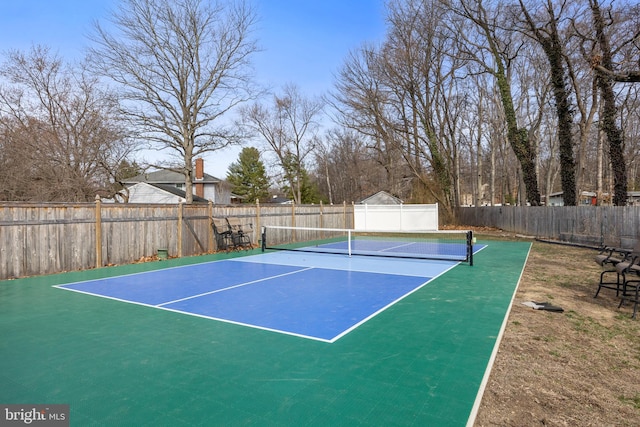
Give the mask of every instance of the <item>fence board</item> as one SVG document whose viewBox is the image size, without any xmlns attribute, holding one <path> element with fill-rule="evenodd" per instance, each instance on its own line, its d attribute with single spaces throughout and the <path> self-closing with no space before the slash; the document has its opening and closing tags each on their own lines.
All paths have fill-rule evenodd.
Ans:
<svg viewBox="0 0 640 427">
<path fill-rule="evenodd" d="M 640 206 L 619 207 L 615 206 L 577 206 L 567 207 L 561 206 L 539 207 L 515 206 L 498 206 L 496 207 L 464 207 L 458 209 L 458 223 L 470 226 L 484 226 L 502 229 L 506 231 L 548 239 L 556 239 L 578 244 L 600 245 L 605 244 L 620 245 L 624 243 L 628 244 L 640 238 Z"/>
<path fill-rule="evenodd" d="M 253 231 L 252 241 L 259 245 L 260 225 L 293 225 L 332 228 L 353 228 L 353 205 L 247 205 L 229 206 L 207 205 L 183 205 L 181 231 L 178 226 L 178 205 L 154 204 L 119 204 L 87 203 L 73 204 L 0 202 L 0 280 L 28 276 L 91 268 L 98 266 L 130 263 L 145 257 L 155 256 L 158 249 L 167 249 L 170 256 L 178 256 L 178 250 L 182 247 L 182 256 L 191 256 L 214 251 L 210 222 L 212 217 L 236 216 L 245 224 L 251 224 Z M 101 241 L 96 243 L 96 218 L 100 218 L 101 230 Z M 102 260 L 95 259 L 100 252 Z M 97 251 L 96 244 L 100 245 L 101 251 Z M 179 234 L 183 239 L 178 242 Z"/>
</svg>

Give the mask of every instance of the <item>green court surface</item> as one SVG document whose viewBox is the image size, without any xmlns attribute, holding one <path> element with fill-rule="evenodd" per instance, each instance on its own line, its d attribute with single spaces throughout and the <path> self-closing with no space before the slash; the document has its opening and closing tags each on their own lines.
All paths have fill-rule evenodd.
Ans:
<svg viewBox="0 0 640 427">
<path fill-rule="evenodd" d="M 0 404 L 70 404 L 70 425 L 241 426 L 357 426 L 463 426 L 473 419 L 474 406 L 515 293 L 530 247 L 530 243 L 486 241 L 487 247 L 475 256 L 474 265 L 460 264 L 332 344 L 56 289 L 53 285 L 217 259 L 211 256 L 172 260 L 0 282 Z"/>
</svg>

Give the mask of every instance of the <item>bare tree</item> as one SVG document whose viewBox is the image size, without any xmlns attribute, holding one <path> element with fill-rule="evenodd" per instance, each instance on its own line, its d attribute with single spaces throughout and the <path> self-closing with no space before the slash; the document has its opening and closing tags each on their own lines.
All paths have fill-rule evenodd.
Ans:
<svg viewBox="0 0 640 427">
<path fill-rule="evenodd" d="M 558 124 L 558 132 L 560 159 L 561 178 L 564 206 L 575 206 L 577 201 L 575 174 L 575 161 L 573 151 L 574 144 L 572 131 L 573 123 L 573 107 L 570 100 L 571 94 L 567 83 L 566 58 L 560 33 L 560 23 L 567 8 L 567 1 L 560 2 L 556 11 L 554 4 L 551 0 L 547 0 L 543 7 L 544 12 L 532 14 L 522 0 L 518 0 L 523 14 L 526 27 L 525 33 L 537 41 L 545 53 L 548 60 L 552 85 L 555 101 Z"/>
<path fill-rule="evenodd" d="M 597 75 L 597 81 L 603 101 L 602 110 L 602 126 L 609 142 L 609 154 L 614 175 L 614 189 L 613 204 L 619 206 L 626 206 L 627 194 L 627 181 L 626 166 L 623 151 L 624 142 L 622 133 L 616 121 L 617 117 L 617 110 L 611 75 L 604 70 L 613 70 L 613 55 L 606 29 L 606 22 L 598 0 L 590 0 L 589 4 L 591 9 L 596 38 L 600 51 L 600 55 L 594 55 L 593 62 Z"/>
<path fill-rule="evenodd" d="M 637 192 L 640 188 L 640 166 L 638 162 L 640 159 L 640 85 L 632 84 L 634 85 L 625 85 L 625 90 L 621 91 L 619 98 L 619 115 L 620 126 L 624 133 L 624 145 L 625 151 L 624 155 L 627 163 L 628 190 Z"/>
<path fill-rule="evenodd" d="M 582 54 L 579 43 L 580 39 L 574 30 L 573 38 L 568 41 L 568 45 L 565 50 L 567 69 L 573 91 L 575 95 L 575 105 L 577 109 L 577 122 L 579 134 L 576 150 L 576 179 L 578 196 L 584 189 L 592 189 L 595 183 L 592 171 L 596 168 L 588 155 L 592 148 L 590 143 L 592 139 L 592 128 L 599 106 L 596 74 L 590 71 L 590 66 L 583 61 Z"/>
<path fill-rule="evenodd" d="M 613 81 L 620 83 L 640 83 L 640 60 L 638 56 L 640 49 L 640 5 L 634 1 L 630 2 L 626 1 L 619 2 L 616 9 L 613 2 L 603 11 L 599 1 L 594 0 L 589 2 L 596 31 L 600 25 L 606 26 L 607 21 L 617 27 L 622 27 L 620 33 L 610 36 L 617 39 L 617 48 L 612 48 L 611 53 L 619 57 L 614 61 L 607 64 L 605 56 L 592 58 L 592 66 L 597 72 Z M 599 42 L 602 48 L 602 39 L 599 38 Z M 600 23 L 596 22 L 601 19 Z"/>
<path fill-rule="evenodd" d="M 335 128 L 326 133 L 320 148 L 315 151 L 316 174 L 319 189 L 328 195 L 329 203 L 340 202 L 352 202 L 357 201 L 378 191 L 385 180 L 386 173 L 385 169 L 377 160 L 377 154 L 366 142 L 366 137 L 352 130 Z"/>
<path fill-rule="evenodd" d="M 251 34 L 256 18 L 252 9 L 244 3 L 213 2 L 208 0 L 123 0 L 122 5 L 112 15 L 113 33 L 96 22 L 94 39 L 96 46 L 91 50 L 94 71 L 118 84 L 123 98 L 126 102 L 124 112 L 131 124 L 152 146 L 162 150 L 166 149 L 181 163 L 171 168 L 167 163 L 153 165 L 184 174 L 187 204 L 192 202 L 194 173 L 193 162 L 194 157 L 240 142 L 241 137 L 235 127 L 220 123 L 222 117 L 239 104 L 250 99 L 252 95 L 250 56 L 258 50 Z"/>
<path fill-rule="evenodd" d="M 442 8 L 438 1 L 398 1 L 389 3 L 388 19 L 391 24 L 391 30 L 383 49 L 385 81 L 393 95 L 390 112 L 390 122 L 397 116 L 396 134 L 404 161 L 414 178 L 413 191 L 425 191 L 438 202 L 450 217 L 455 213 L 451 208 L 459 203 L 459 173 L 458 130 L 461 112 L 466 109 L 466 99 L 459 80 L 455 78 L 463 65 L 463 61 L 448 54 L 454 46 L 452 35 L 442 23 L 448 11 Z"/>
<path fill-rule="evenodd" d="M 375 183 L 377 191 L 383 188 L 397 195 L 399 187 L 398 183 L 403 177 L 402 167 L 403 163 L 400 145 L 395 134 L 396 130 L 396 122 L 392 120 L 390 111 L 393 101 L 393 92 L 389 87 L 385 77 L 384 66 L 384 59 L 378 48 L 371 46 L 364 46 L 358 50 L 350 53 L 338 75 L 335 87 L 335 91 L 331 94 L 329 102 L 337 113 L 336 121 L 345 128 L 357 132 L 365 144 L 370 157 L 374 163 L 384 170 L 385 174 Z"/>
<path fill-rule="evenodd" d="M 535 147 L 531 143 L 528 130 L 519 126 L 509 75 L 510 63 L 515 59 L 517 50 L 517 42 L 512 40 L 508 31 L 502 31 L 497 18 L 502 15 L 503 4 L 492 4 L 491 10 L 486 9 L 482 0 L 459 0 L 455 9 L 460 16 L 472 23 L 476 29 L 475 33 L 466 34 L 462 31 L 458 31 L 461 43 L 459 47 L 461 54 L 466 54 L 485 72 L 493 76 L 500 93 L 501 102 L 507 127 L 507 138 L 520 164 L 525 186 L 527 200 L 532 205 L 540 205 L 540 194 L 538 189 L 536 155 Z"/>
<path fill-rule="evenodd" d="M 316 180 L 319 191 L 327 195 L 328 201 L 331 205 L 335 202 L 333 196 L 335 184 L 333 182 L 334 175 L 331 174 L 330 169 L 333 148 L 331 145 L 329 138 L 321 138 L 316 148 L 315 156 L 316 170 Z M 344 170 L 338 175 L 338 177 L 346 175 Z"/>
<path fill-rule="evenodd" d="M 241 111 L 243 124 L 252 134 L 261 137 L 267 144 L 267 148 L 276 156 L 278 163 L 291 190 L 295 203 L 301 203 L 303 199 L 303 188 L 306 171 L 305 164 L 307 157 L 314 149 L 317 143 L 317 132 L 319 128 L 319 119 L 325 103 L 320 99 L 303 97 L 296 85 L 290 84 L 284 87 L 282 94 L 274 95 L 272 105 L 266 105 L 259 103 L 243 107 Z"/>
<path fill-rule="evenodd" d="M 459 202 L 459 155 L 460 115 L 465 109 L 466 98 L 455 76 L 462 65 L 460 61 L 447 54 L 453 46 L 451 35 L 442 23 L 446 12 L 437 1 L 389 1 L 388 10 L 389 33 L 381 47 L 365 46 L 349 56 L 339 74 L 336 89 L 332 96 L 332 104 L 341 114 L 341 123 L 367 137 L 367 142 L 387 172 L 387 180 L 378 184 L 378 189 L 385 189 L 406 199 L 420 202 L 437 201 L 448 215 L 453 215 L 452 207 Z"/>
<path fill-rule="evenodd" d="M 100 88 L 98 81 L 81 68 L 68 66 L 45 46 L 34 46 L 28 53 L 12 51 L 8 53 L 7 60 L 0 69 L 0 76 L 4 77 L 6 85 L 0 88 L 0 133 L 1 137 L 0 174 L 0 198 L 8 200 L 59 201 L 92 201 L 98 193 L 104 197 L 112 197 L 117 190 L 115 183 L 116 172 L 120 164 L 131 152 L 131 146 L 118 117 L 118 103 L 116 98 Z"/>
</svg>

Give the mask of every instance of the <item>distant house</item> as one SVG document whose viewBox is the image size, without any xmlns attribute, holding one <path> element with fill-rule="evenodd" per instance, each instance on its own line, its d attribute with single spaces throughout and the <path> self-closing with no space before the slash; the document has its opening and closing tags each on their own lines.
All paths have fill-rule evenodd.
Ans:
<svg viewBox="0 0 640 427">
<path fill-rule="evenodd" d="M 403 203 L 402 200 L 384 191 L 380 191 L 359 201 L 358 204 L 383 205 L 399 205 Z"/>
<path fill-rule="evenodd" d="M 550 193 L 547 197 L 543 197 L 544 201 L 547 206 L 564 206 L 563 193 L 564 192 L 556 192 L 554 193 Z"/>
<path fill-rule="evenodd" d="M 638 191 L 628 191 L 627 194 L 627 205 L 630 206 L 639 206 L 640 204 L 640 192 Z"/>
<path fill-rule="evenodd" d="M 124 181 L 129 193 L 129 203 L 178 203 L 186 197 L 184 175 L 173 171 L 160 170 L 139 175 Z M 199 157 L 196 161 L 196 174 L 193 184 L 193 200 L 205 202 L 211 201 L 216 204 L 231 204 L 231 187 L 227 182 L 208 174 L 204 173 L 204 160 Z M 137 185 L 142 183 L 150 185 Z"/>
<path fill-rule="evenodd" d="M 294 202 L 290 199 L 282 196 L 274 195 L 269 199 L 265 199 L 265 203 L 282 204 L 291 204 Z"/>
<path fill-rule="evenodd" d="M 588 191 L 582 191 L 578 198 L 578 205 L 584 206 L 585 205 L 597 205 L 597 193 Z M 554 193 L 550 193 L 548 197 L 542 196 L 542 199 L 547 206 L 564 206 L 563 192 L 558 192 Z M 606 201 L 608 199 L 608 195 L 604 194 L 602 196 L 602 201 Z"/>
<path fill-rule="evenodd" d="M 182 190 L 170 185 L 154 184 L 144 182 L 140 182 L 127 188 L 129 193 L 128 198 L 128 203 L 148 203 L 171 204 L 186 203 L 186 193 Z M 208 200 L 194 195 L 193 200 L 194 203 L 208 203 Z"/>
</svg>

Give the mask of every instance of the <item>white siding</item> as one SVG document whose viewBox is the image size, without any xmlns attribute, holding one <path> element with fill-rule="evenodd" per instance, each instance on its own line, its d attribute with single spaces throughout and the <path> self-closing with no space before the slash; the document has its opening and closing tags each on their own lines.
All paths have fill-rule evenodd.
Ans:
<svg viewBox="0 0 640 427">
<path fill-rule="evenodd" d="M 145 183 L 139 183 L 129 187 L 129 203 L 160 203 L 175 204 L 186 201 L 183 198 L 165 191 L 161 189 Z"/>
</svg>

